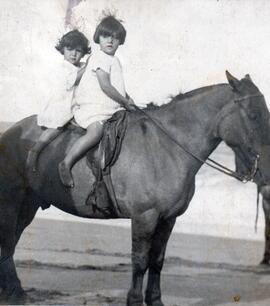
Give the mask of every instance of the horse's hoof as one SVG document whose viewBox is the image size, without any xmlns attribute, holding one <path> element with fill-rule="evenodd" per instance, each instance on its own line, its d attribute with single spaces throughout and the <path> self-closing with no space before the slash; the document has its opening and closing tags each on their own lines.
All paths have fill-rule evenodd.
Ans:
<svg viewBox="0 0 270 306">
<path fill-rule="evenodd" d="M 266 259 L 263 259 L 260 263 L 261 266 L 270 266 L 270 260 Z"/>
<path fill-rule="evenodd" d="M 164 306 L 163 302 L 161 300 L 157 300 L 152 302 L 148 301 L 145 300 L 146 305 L 149 306 Z"/>
<path fill-rule="evenodd" d="M 145 304 L 148 306 L 164 306 L 163 302 L 161 300 L 161 294 L 160 290 L 156 290 L 150 291 L 146 290 L 145 295 Z"/>
<path fill-rule="evenodd" d="M 143 303 L 143 296 L 141 294 L 137 295 L 138 294 L 134 295 L 133 295 L 129 293 L 128 292 L 127 301 L 126 305 L 129 306 L 141 306 L 145 305 Z"/>
<path fill-rule="evenodd" d="M 12 293 L 9 293 L 5 291 L 2 291 L 0 295 L 0 304 L 3 305 L 22 305 L 26 303 L 28 297 L 24 290 L 21 288 L 15 288 Z"/>
<path fill-rule="evenodd" d="M 8 303 L 11 305 L 22 305 L 27 304 L 27 295 L 25 294 L 21 296 L 13 296 L 8 299 Z"/>
</svg>

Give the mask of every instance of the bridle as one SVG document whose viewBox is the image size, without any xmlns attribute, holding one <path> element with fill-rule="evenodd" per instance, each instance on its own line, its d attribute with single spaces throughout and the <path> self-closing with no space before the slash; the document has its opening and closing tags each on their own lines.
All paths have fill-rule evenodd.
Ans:
<svg viewBox="0 0 270 306">
<path fill-rule="evenodd" d="M 148 114 L 137 106 L 133 105 L 138 111 L 142 113 L 162 131 L 166 136 L 186 153 L 201 163 L 206 165 L 222 173 L 231 177 L 233 177 L 240 181 L 244 183 L 246 183 L 253 180 L 258 168 L 258 162 L 260 157 L 258 153 L 255 159 L 254 164 L 249 174 L 245 175 L 241 175 L 225 166 L 217 162 L 210 158 L 208 158 L 205 160 L 201 158 L 192 152 L 187 149 L 180 143 L 170 135 L 170 134 L 159 122 L 154 119 Z M 247 95 L 236 99 L 233 101 L 237 102 L 251 98 L 256 97 L 263 97 L 263 95 L 261 94 L 255 94 L 251 95 Z"/>
</svg>

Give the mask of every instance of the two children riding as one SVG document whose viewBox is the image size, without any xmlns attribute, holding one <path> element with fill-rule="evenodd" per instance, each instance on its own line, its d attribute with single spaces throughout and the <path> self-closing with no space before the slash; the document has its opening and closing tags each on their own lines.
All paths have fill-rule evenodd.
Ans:
<svg viewBox="0 0 270 306">
<path fill-rule="evenodd" d="M 114 16 L 106 16 L 97 27 L 94 34 L 94 42 L 99 44 L 99 50 L 94 52 L 86 65 L 81 64 L 82 57 L 90 52 L 89 43 L 87 39 L 83 34 L 76 30 L 70 32 L 63 36 L 56 48 L 64 57 L 65 65 L 70 67 L 70 71 L 76 71 L 70 83 L 66 81 L 66 85 L 65 98 L 58 102 L 64 110 L 55 114 L 55 101 L 50 100 L 43 114 L 38 115 L 38 125 L 48 128 L 42 134 L 37 142 L 29 153 L 27 163 L 35 172 L 38 156 L 45 147 L 62 132 L 64 126 L 73 118 L 78 125 L 86 130 L 86 133 L 75 142 L 63 160 L 58 167 L 60 179 L 65 186 L 70 187 L 74 186 L 71 170 L 76 161 L 82 157 L 85 153 L 99 142 L 103 133 L 103 124 L 108 119 L 117 111 L 121 109 L 135 110 L 134 102 L 126 93 L 121 64 L 115 54 L 119 46 L 125 43 L 126 31 L 122 24 Z"/>
</svg>

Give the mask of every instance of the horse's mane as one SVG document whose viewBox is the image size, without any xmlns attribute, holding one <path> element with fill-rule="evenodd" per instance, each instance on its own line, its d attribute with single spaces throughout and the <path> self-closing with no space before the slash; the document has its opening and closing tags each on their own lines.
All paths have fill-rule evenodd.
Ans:
<svg viewBox="0 0 270 306">
<path fill-rule="evenodd" d="M 158 109 L 165 105 L 169 104 L 172 102 L 176 102 L 182 101 L 188 98 L 191 98 L 199 94 L 212 90 L 214 87 L 227 85 L 229 84 L 224 83 L 223 84 L 211 85 L 195 89 L 185 93 L 181 93 L 181 92 L 174 96 L 170 96 L 170 100 L 166 103 L 161 105 L 158 105 L 153 102 L 151 102 L 146 105 L 146 109 L 153 110 Z"/>
</svg>

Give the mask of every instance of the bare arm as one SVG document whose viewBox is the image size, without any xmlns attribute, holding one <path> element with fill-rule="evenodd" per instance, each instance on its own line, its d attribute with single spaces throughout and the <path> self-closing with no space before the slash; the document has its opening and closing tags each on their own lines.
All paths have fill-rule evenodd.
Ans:
<svg viewBox="0 0 270 306">
<path fill-rule="evenodd" d="M 127 96 L 127 97 L 122 96 L 111 84 L 109 74 L 103 70 L 101 69 L 97 69 L 96 74 L 101 88 L 104 93 L 113 100 L 120 104 L 120 105 L 124 107 L 128 110 L 134 110 L 134 107 L 132 107 L 132 104 L 134 104 L 134 102 L 131 98 Z"/>
</svg>

